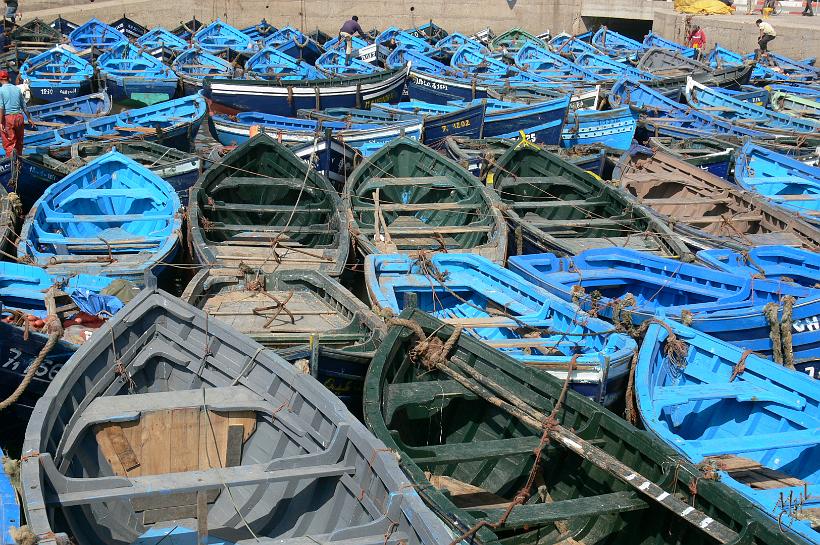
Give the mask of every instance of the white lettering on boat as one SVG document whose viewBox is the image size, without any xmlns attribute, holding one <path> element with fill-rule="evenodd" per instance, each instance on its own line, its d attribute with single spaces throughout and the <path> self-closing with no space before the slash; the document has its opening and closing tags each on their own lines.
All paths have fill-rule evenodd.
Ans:
<svg viewBox="0 0 820 545">
<path fill-rule="evenodd" d="M 796 320 L 793 323 L 793 327 L 796 332 L 801 333 L 805 331 L 820 331 L 820 316 L 815 315 L 807 318 Z"/>
</svg>

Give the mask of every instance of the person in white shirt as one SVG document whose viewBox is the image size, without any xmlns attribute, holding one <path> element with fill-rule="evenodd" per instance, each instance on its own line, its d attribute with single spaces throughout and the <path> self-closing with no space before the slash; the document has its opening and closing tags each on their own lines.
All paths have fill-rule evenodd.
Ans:
<svg viewBox="0 0 820 545">
<path fill-rule="evenodd" d="M 777 37 L 776 32 L 771 24 L 760 19 L 755 22 L 760 32 L 759 34 L 758 43 L 759 49 L 762 54 L 766 54 L 768 50 L 768 45 L 766 45 Z"/>
</svg>

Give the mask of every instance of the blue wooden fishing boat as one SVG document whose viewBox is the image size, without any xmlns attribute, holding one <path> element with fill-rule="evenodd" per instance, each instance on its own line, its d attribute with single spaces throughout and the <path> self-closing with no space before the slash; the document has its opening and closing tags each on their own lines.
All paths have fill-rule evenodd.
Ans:
<svg viewBox="0 0 820 545">
<path fill-rule="evenodd" d="M 48 343 L 50 332 L 45 322 L 49 314 L 63 326 L 56 344 L 48 351 L 28 386 L 12 406 L 20 415 L 28 415 L 53 379 L 71 356 L 88 338 L 97 333 L 105 321 L 137 293 L 138 289 L 130 283 L 115 283 L 115 279 L 81 273 L 64 276 L 51 276 L 41 267 L 16 263 L 0 262 L 0 316 L 0 398 L 5 399 L 19 386 L 27 370 Z M 13 521 L 14 506 L 0 505 L 0 528 L 4 529 L 0 542 L 4 545 L 14 544 L 3 525 Z M 0 472 L 0 502 L 6 503 L 2 482 L 5 472 Z"/>
<path fill-rule="evenodd" d="M 559 33 L 548 41 L 551 50 L 559 54 L 569 54 L 576 56 L 584 53 L 608 56 L 606 53 L 590 43 L 592 36 L 591 31 L 577 36 L 575 36 L 565 33 Z M 626 60 L 616 56 L 615 60 Z"/>
<path fill-rule="evenodd" d="M 189 47 L 189 43 L 162 27 L 155 27 L 136 40 L 136 45 L 145 50 L 153 56 L 164 62 L 169 63 L 177 55 Z"/>
<path fill-rule="evenodd" d="M 461 136 L 473 138 L 481 138 L 485 121 L 486 105 L 484 101 L 478 101 L 474 104 L 455 106 L 436 105 L 411 101 L 400 103 L 394 106 L 387 106 L 380 104 L 374 104 L 372 108 L 400 115 L 404 113 L 417 114 L 423 118 L 421 137 L 421 142 L 435 149 L 442 149 L 446 136 Z"/>
<path fill-rule="evenodd" d="M 813 167 L 785 155 L 772 151 L 748 141 L 742 147 L 735 156 L 734 180 L 744 188 L 758 192 L 778 205 L 795 212 L 808 221 L 820 224 L 820 167 Z"/>
<path fill-rule="evenodd" d="M 590 42 L 592 45 L 611 56 L 624 56 L 629 57 L 634 60 L 641 53 L 647 49 L 644 44 L 617 32 L 609 29 L 605 26 L 601 26 L 592 36 Z"/>
<path fill-rule="evenodd" d="M 479 49 L 483 47 L 481 43 L 463 34 L 456 32 L 454 32 L 436 42 L 434 46 L 437 51 L 450 57 L 462 46 L 469 43 L 474 47 Z"/>
<path fill-rule="evenodd" d="M 448 32 L 431 20 L 430 21 L 421 25 L 406 29 L 405 32 L 417 37 L 423 38 L 432 44 L 434 44 L 448 36 Z"/>
<path fill-rule="evenodd" d="M 518 138 L 523 130 L 529 141 L 547 145 L 559 144 L 562 128 L 567 117 L 571 100 L 567 94 L 562 97 L 526 104 L 495 99 L 486 99 L 487 109 L 484 124 L 483 136 L 489 138 Z M 478 104 L 478 100 L 470 102 L 451 102 L 459 105 Z"/>
<path fill-rule="evenodd" d="M 418 308 L 450 324 L 463 327 L 465 332 L 513 358 L 523 365 L 539 369 L 565 381 L 571 359 L 572 373 L 569 383 L 573 389 L 602 404 L 611 405 L 622 397 L 632 355 L 637 348 L 635 341 L 623 334 L 614 333 L 608 323 L 587 315 L 572 303 L 567 303 L 487 259 L 478 256 L 461 254 L 435 254 L 430 257 L 416 257 L 399 254 L 376 254 L 367 256 L 365 264 L 365 279 L 371 303 L 378 312 L 392 311 L 395 315 L 410 307 Z"/>
<path fill-rule="evenodd" d="M 791 79 L 797 79 L 804 80 L 809 82 L 816 81 L 818 74 L 818 69 L 814 65 L 815 57 L 799 61 L 778 53 L 769 51 L 766 56 L 759 59 L 758 63 L 773 69 L 775 68 L 787 75 Z M 751 53 L 743 56 L 744 59 L 748 61 L 755 60 L 755 54 Z"/>
<path fill-rule="evenodd" d="M 118 142 L 141 139 L 149 140 L 185 151 L 191 151 L 198 130 L 207 113 L 207 106 L 202 94 L 198 94 L 149 106 L 138 108 L 49 131 L 39 132 L 26 138 L 24 153 L 47 153 L 59 158 L 70 159 L 73 146 L 83 141 L 106 142 Z"/>
<path fill-rule="evenodd" d="M 808 328 L 820 315 L 820 290 L 781 281 L 751 278 L 747 275 L 737 276 L 706 267 L 621 248 L 588 250 L 574 257 L 559 258 L 551 254 L 510 257 L 510 268 L 532 282 L 569 301 L 576 301 L 586 310 L 611 319 L 616 325 L 629 329 L 662 313 L 671 319 L 688 323 L 691 327 L 742 348 L 754 351 L 803 371 L 820 363 L 820 328 Z"/>
<path fill-rule="evenodd" d="M 702 250 L 697 253 L 698 259 L 714 268 L 740 276 L 762 276 L 774 280 L 791 281 L 804 286 L 812 288 L 820 284 L 820 256 L 815 252 L 787 246 L 768 245 L 752 248 L 745 252 L 739 252 L 727 249 L 716 249 Z M 812 321 L 809 325 L 816 323 Z"/>
<path fill-rule="evenodd" d="M 105 78 L 107 89 L 113 100 L 118 102 L 127 101 L 141 105 L 148 105 L 169 100 L 175 96 L 178 82 L 178 77 L 171 68 L 165 65 L 159 60 L 145 51 L 130 43 L 126 43 L 113 47 L 97 59 L 97 64 L 101 77 Z"/>
<path fill-rule="evenodd" d="M 337 35 L 322 45 L 325 50 L 335 49 L 346 50 L 346 42 Z M 356 51 L 367 46 L 368 42 L 356 35 L 351 38 L 352 42 L 352 49 Z"/>
<path fill-rule="evenodd" d="M 296 59 L 271 46 L 266 46 L 247 60 L 245 64 L 244 77 L 253 80 L 291 80 L 298 81 L 308 79 L 320 79 L 324 76 L 312 66 Z"/>
<path fill-rule="evenodd" d="M 612 107 L 629 104 L 647 115 L 641 120 L 649 131 L 660 135 L 690 137 L 697 136 L 729 135 L 743 137 L 765 137 L 765 133 L 733 124 L 673 100 L 658 91 L 629 78 L 621 78 L 613 84 L 609 94 L 609 102 Z"/>
<path fill-rule="evenodd" d="M 179 196 L 182 205 L 186 207 L 188 200 L 188 191 L 203 170 L 203 160 L 195 155 L 145 140 L 135 140 L 122 143 L 108 143 L 84 142 L 72 147 L 70 159 L 65 160 L 57 159 L 47 154 L 29 154 L 20 158 L 17 188 L 24 209 L 28 210 L 49 186 L 78 168 L 114 149 L 152 171 L 171 185 Z"/>
<path fill-rule="evenodd" d="M 464 71 L 471 74 L 493 74 L 501 77 L 505 77 L 517 73 L 516 69 L 508 64 L 485 53 L 488 50 L 480 50 L 468 42 L 461 46 L 452 56 L 450 64 L 453 68 Z"/>
<path fill-rule="evenodd" d="M 445 104 L 452 100 L 472 100 L 486 98 L 488 93 L 488 86 L 481 83 L 473 76 L 428 57 L 422 53 L 402 47 L 397 47 L 387 58 L 385 65 L 392 69 L 397 69 L 409 64 L 410 70 L 406 87 L 406 99 L 436 104 Z"/>
<path fill-rule="evenodd" d="M 362 74 L 372 74 L 383 70 L 379 67 L 356 58 L 347 59 L 344 51 L 339 49 L 333 49 L 325 52 L 315 61 L 314 65 L 319 72 L 328 77 Z"/>
<path fill-rule="evenodd" d="M 697 54 L 697 50 L 692 47 L 688 47 L 671 40 L 664 38 L 650 30 L 645 36 L 642 43 L 645 48 L 660 47 L 679 52 L 684 56 L 690 58 L 695 58 Z"/>
<path fill-rule="evenodd" d="M 124 36 L 130 40 L 136 40 L 142 36 L 147 32 L 147 28 L 123 14 L 121 18 L 111 23 L 110 26 L 121 32 Z"/>
<path fill-rule="evenodd" d="M 128 38 L 119 31 L 96 18 L 91 18 L 90 20 L 76 28 L 69 34 L 69 38 L 71 45 L 79 50 L 84 50 L 94 47 L 98 49 L 107 49 L 124 42 L 128 42 Z"/>
<path fill-rule="evenodd" d="M 579 145 L 599 143 L 613 149 L 622 150 L 630 149 L 635 133 L 639 114 L 638 110 L 628 106 L 624 106 L 607 111 L 579 110 L 569 112 L 561 134 L 560 145 L 565 148 L 571 148 Z"/>
<path fill-rule="evenodd" d="M 254 111 L 279 115 L 295 115 L 297 110 L 309 108 L 318 109 L 334 107 L 366 107 L 379 102 L 394 102 L 399 100 L 408 74 L 408 68 L 386 71 L 370 75 L 359 75 L 303 81 L 284 81 L 278 82 L 219 79 L 206 79 L 204 83 L 204 96 L 212 101 L 211 107 L 216 110 L 231 114 L 241 111 Z"/>
<path fill-rule="evenodd" d="M 365 144 L 383 144 L 403 134 L 408 137 L 419 140 L 422 129 L 422 121 L 418 119 L 409 119 L 378 123 L 360 123 L 345 121 L 334 121 L 305 119 L 254 112 L 242 112 L 233 116 L 221 114 L 212 114 L 209 119 L 210 132 L 222 145 L 240 145 L 250 138 L 252 127 L 257 127 L 277 140 L 286 144 L 305 144 L 324 138 L 325 131 L 330 131 L 332 136 L 342 139 L 345 143 L 355 148 L 359 148 Z"/>
<path fill-rule="evenodd" d="M 740 100 L 717 89 L 705 86 L 697 82 L 693 78 L 688 78 L 685 90 L 686 101 L 694 108 L 709 112 L 733 123 L 752 127 L 759 130 L 796 133 L 811 133 L 816 134 L 820 129 L 820 123 L 814 121 L 776 112 L 749 102 Z"/>
<path fill-rule="evenodd" d="M 486 108 L 485 101 L 478 101 L 474 104 L 458 106 L 447 106 L 417 102 L 401 102 L 397 105 L 386 106 L 382 104 L 374 104 L 372 108 L 399 115 L 408 113 L 420 116 L 423 120 L 421 132 L 421 141 L 432 148 L 441 149 L 447 136 L 464 136 L 470 138 L 482 138 Z"/>
<path fill-rule="evenodd" d="M 266 44 L 274 47 L 280 51 L 296 59 L 312 65 L 323 52 L 323 48 L 309 37 L 293 27 L 287 26 L 272 34 L 266 41 Z"/>
<path fill-rule="evenodd" d="M 37 106 L 28 106 L 27 110 L 31 122 L 37 130 L 49 130 L 54 127 L 72 124 L 109 114 L 112 106 L 111 98 L 106 91 L 92 94 L 80 96 L 76 98 L 53 102 Z"/>
<path fill-rule="evenodd" d="M 241 29 L 242 32 L 250 37 L 254 41 L 259 42 L 263 42 L 265 41 L 278 30 L 277 28 L 267 22 L 264 17 L 260 22 Z"/>
<path fill-rule="evenodd" d="M 28 81 L 32 96 L 37 99 L 49 102 L 71 99 L 90 93 L 94 71 L 92 64 L 79 56 L 60 47 L 56 47 L 26 60 L 20 68 L 20 78 Z"/>
<path fill-rule="evenodd" d="M 716 43 L 714 47 L 710 52 L 708 58 L 709 65 L 715 68 L 720 68 L 726 66 L 737 66 L 745 64 L 746 60 L 743 56 L 725 48 Z M 754 80 L 771 81 L 788 80 L 789 78 L 785 74 L 775 71 L 768 67 L 758 62 L 753 64 L 755 65 L 750 78 Z"/>
<path fill-rule="evenodd" d="M 641 81 L 649 81 L 659 79 L 660 77 L 646 71 L 638 69 L 627 63 L 615 61 L 610 57 L 604 55 L 588 53 L 581 53 L 576 55 L 575 60 L 578 65 L 595 74 L 600 78 L 608 80 L 616 80 L 622 77 L 626 77 Z"/>
<path fill-rule="evenodd" d="M 231 78 L 234 73 L 234 68 L 232 63 L 222 58 L 206 52 L 197 47 L 192 47 L 182 52 L 174 59 L 172 67 L 182 82 L 183 95 L 194 95 L 203 88 L 203 83 L 206 78 Z"/>
<path fill-rule="evenodd" d="M 113 151 L 87 164 L 48 188 L 34 205 L 23 226 L 17 253 L 18 259 L 29 260 L 45 269 L 49 274 L 66 275 L 82 272 L 127 279 L 140 284 L 148 270 L 156 275 L 172 262 L 180 246 L 181 228 L 180 200 L 173 188 L 156 174 L 120 153 Z"/>
<path fill-rule="evenodd" d="M 425 39 L 411 34 L 396 27 L 391 26 L 380 33 L 375 39 L 376 45 L 382 45 L 391 49 L 401 46 L 418 51 L 422 53 L 431 53 L 434 49 L 432 45 Z"/>
<path fill-rule="evenodd" d="M 636 402 L 644 425 L 698 466 L 714 473 L 717 479 L 747 498 L 782 528 L 787 528 L 812 543 L 820 543 L 820 532 L 812 515 L 820 509 L 820 467 L 816 462 L 820 444 L 820 412 L 817 381 L 775 364 L 769 360 L 678 324 L 661 322 L 649 325 L 638 359 L 635 372 Z"/>
<path fill-rule="evenodd" d="M 8 473 L 4 470 L 0 475 L 0 544 L 5 545 L 13 545 L 14 541 L 11 536 L 10 529 L 21 527 L 21 509 L 19 503 L 17 492 Z M 6 460 L 6 456 L 5 449 L 1 449 L 0 457 L 5 468 Z M 4 439 L 3 444 L 8 446 L 8 440 Z"/>
<path fill-rule="evenodd" d="M 194 42 L 204 50 L 210 53 L 223 53 L 227 52 L 248 53 L 254 50 L 257 46 L 251 38 L 236 28 L 226 23 L 219 19 L 198 30 L 194 36 Z"/>
<path fill-rule="evenodd" d="M 596 74 L 570 61 L 564 57 L 554 53 L 532 42 L 528 42 L 519 49 L 514 58 L 516 66 L 527 72 L 532 72 L 549 80 L 557 80 L 561 82 L 570 84 L 595 83 L 604 79 Z"/>
<path fill-rule="evenodd" d="M 58 17 L 51 22 L 50 26 L 61 32 L 64 36 L 69 36 L 72 31 L 79 27 L 79 25 L 68 20 L 58 15 Z"/>
</svg>

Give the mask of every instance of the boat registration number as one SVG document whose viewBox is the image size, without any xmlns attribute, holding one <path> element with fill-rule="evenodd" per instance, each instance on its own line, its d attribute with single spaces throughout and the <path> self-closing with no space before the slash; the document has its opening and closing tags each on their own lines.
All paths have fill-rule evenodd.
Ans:
<svg viewBox="0 0 820 545">
<path fill-rule="evenodd" d="M 22 352 L 18 349 L 14 348 L 10 348 L 8 357 L 0 366 L 0 368 L 6 369 L 17 374 L 24 375 L 28 370 L 30 364 L 23 367 L 21 360 Z M 64 364 L 55 364 L 50 359 L 45 359 L 35 373 L 35 378 L 52 381 Z"/>
<path fill-rule="evenodd" d="M 796 332 L 800 333 L 808 331 L 820 331 L 820 316 L 814 316 L 802 319 L 794 320 L 793 324 L 793 328 Z"/>
<path fill-rule="evenodd" d="M 820 367 L 816 366 L 807 366 L 803 369 L 809 376 L 817 380 L 820 380 Z"/>
</svg>

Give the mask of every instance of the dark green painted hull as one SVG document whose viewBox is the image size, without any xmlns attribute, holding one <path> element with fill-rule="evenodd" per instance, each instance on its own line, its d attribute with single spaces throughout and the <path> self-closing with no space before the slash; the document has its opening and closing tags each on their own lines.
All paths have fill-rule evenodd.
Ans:
<svg viewBox="0 0 820 545">
<path fill-rule="evenodd" d="M 201 264 L 238 268 L 242 264 L 267 271 L 301 269 L 316 270 L 334 276 L 340 275 L 347 260 L 349 249 L 349 235 L 345 223 L 342 201 L 327 179 L 308 166 L 289 149 L 265 134 L 259 134 L 238 147 L 202 175 L 191 190 L 189 221 L 193 253 Z"/>
<path fill-rule="evenodd" d="M 373 432 L 400 456 L 400 462 L 426 502 L 460 534 L 482 521 L 496 523 L 529 477 L 534 461 L 534 452 L 541 444 L 541 430 L 529 427 L 510 412 L 502 410 L 440 371 L 420 367 L 424 357 L 411 353 L 419 341 L 408 327 L 394 327 L 389 331 L 368 372 L 365 393 L 365 421 Z M 717 542 L 698 526 L 675 515 L 646 494 L 593 463 L 588 449 L 583 458 L 556 440 L 545 445 L 526 504 L 513 508 L 506 523 L 494 530 L 486 525 L 475 534 L 482 545 L 535 545 L 578 542 L 599 545 L 713 544 Z M 678 498 L 723 525 L 729 537 L 725 542 L 736 544 L 802 544 L 794 535 L 782 532 L 749 503 L 726 486 L 708 478 L 655 437 L 638 429 L 587 399 L 570 391 L 556 416 L 558 424 L 632 469 L 634 479 L 646 478 L 666 491 L 655 498 Z M 525 367 L 464 334 L 450 351 L 448 360 L 479 372 L 545 414 L 550 413 L 562 390 L 562 381 Z M 427 335 L 447 341 L 454 329 L 419 311 L 407 311 L 401 316 L 418 323 Z M 444 493 L 431 483 L 445 484 L 453 493 Z"/>
<path fill-rule="evenodd" d="M 689 254 L 686 247 L 664 222 L 616 188 L 554 154 L 523 141 L 509 150 L 496 160 L 493 175 L 493 186 L 505 205 L 505 212 L 510 222 L 512 239 L 510 253 L 517 255 L 550 252 L 566 255 L 574 255 L 590 248 L 613 247 L 625 247 L 671 257 L 682 257 Z"/>
<path fill-rule="evenodd" d="M 392 141 L 362 163 L 351 175 L 346 185 L 344 194 L 345 204 L 351 211 L 350 228 L 355 237 L 356 247 L 364 255 L 376 253 L 410 253 L 420 251 L 441 251 L 477 254 L 499 263 L 506 259 L 507 229 L 497 197 L 461 166 L 414 140 L 399 138 Z"/>
</svg>

